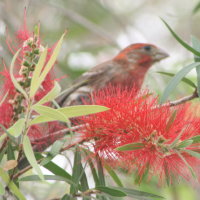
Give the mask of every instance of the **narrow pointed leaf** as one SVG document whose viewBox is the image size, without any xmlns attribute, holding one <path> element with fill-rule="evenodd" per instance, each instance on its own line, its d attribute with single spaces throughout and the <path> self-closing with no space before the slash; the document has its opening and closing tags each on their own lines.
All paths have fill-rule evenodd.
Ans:
<svg viewBox="0 0 200 200">
<path fill-rule="evenodd" d="M 24 196 L 18 188 L 13 181 L 10 181 L 8 185 L 8 187 L 13 194 L 20 200 L 26 200 L 25 196 Z"/>
<path fill-rule="evenodd" d="M 29 122 L 29 126 L 36 124 L 44 123 L 47 122 L 56 121 L 56 119 L 46 116 L 42 115 L 39 115 L 37 116 L 32 120 Z"/>
<path fill-rule="evenodd" d="M 71 185 L 70 190 L 70 194 L 76 194 L 74 193 L 78 192 L 78 184 L 80 179 L 82 168 L 81 160 L 81 156 L 80 149 L 78 148 L 76 148 L 74 158 L 74 160 L 72 172 L 72 181 L 75 182 L 77 186 L 75 186 Z"/>
<path fill-rule="evenodd" d="M 5 154 L 7 150 L 7 147 L 4 147 L 2 151 L 0 153 L 0 162 L 1 162 L 4 156 L 5 155 L 7 154 Z"/>
<path fill-rule="evenodd" d="M 30 96 L 31 98 L 34 97 L 35 94 L 39 88 L 41 83 L 41 81 L 39 81 L 40 75 L 46 60 L 47 54 L 47 48 L 45 48 L 43 52 L 41 54 L 38 62 L 36 66 L 35 65 L 35 70 L 34 70 L 31 82 L 30 89 Z"/>
<path fill-rule="evenodd" d="M 44 180 L 49 180 L 62 181 L 66 182 L 70 184 L 74 184 L 71 180 L 67 179 L 67 178 L 56 175 L 44 175 Z M 20 181 L 26 182 L 29 181 L 41 181 L 40 177 L 37 175 L 29 175 L 31 176 L 26 176 L 21 178 L 21 179 L 18 180 Z"/>
<path fill-rule="evenodd" d="M 92 114 L 105 111 L 109 110 L 110 109 L 104 106 L 94 105 L 81 105 L 79 106 L 71 106 L 58 109 L 58 110 L 64 114 L 69 118 L 82 116 L 85 115 Z"/>
<path fill-rule="evenodd" d="M 164 197 L 150 193 L 137 190 L 133 189 L 118 187 L 113 187 L 111 188 L 118 189 L 123 192 L 126 193 L 127 196 L 132 197 L 138 199 L 145 200 L 149 200 L 149 198 L 153 198 L 164 199 Z"/>
<path fill-rule="evenodd" d="M 141 149 L 145 146 L 144 145 L 143 143 L 129 143 L 131 144 L 126 144 L 122 146 L 116 148 L 115 150 L 120 151 L 131 151 L 139 149 Z"/>
<path fill-rule="evenodd" d="M 192 87 L 196 89 L 197 87 L 191 80 L 185 77 L 181 80 L 181 81 Z M 164 72 L 159 71 L 158 73 L 157 71 L 157 73 L 172 77 L 176 76 L 175 75 L 174 73 Z"/>
<path fill-rule="evenodd" d="M 68 194 L 66 194 L 60 199 L 63 200 L 74 200 L 74 198 Z"/>
<path fill-rule="evenodd" d="M 184 77 L 193 69 L 199 66 L 200 66 L 200 63 L 193 63 L 181 69 L 170 81 L 164 91 L 162 96 L 160 100 L 160 103 L 164 103 L 167 99 L 170 94 L 176 87 L 183 78 Z"/>
<path fill-rule="evenodd" d="M 41 180 L 44 180 L 44 177 L 40 168 L 38 164 L 37 163 L 32 147 L 28 136 L 25 135 L 23 141 L 23 147 L 25 155 L 27 159 L 33 168 L 38 174 Z"/>
<path fill-rule="evenodd" d="M 33 109 L 38 113 L 41 115 L 45 115 L 44 116 L 52 118 L 52 119 L 61 121 L 65 122 L 69 121 L 65 115 L 61 112 L 60 113 L 59 109 L 54 109 L 47 106 L 37 105 L 35 105 L 31 108 Z"/>
<path fill-rule="evenodd" d="M 101 159 L 100 158 L 97 154 L 96 156 L 97 168 L 98 172 L 99 182 L 99 186 L 105 186 L 106 184 L 105 179 L 104 170 Z"/>
<path fill-rule="evenodd" d="M 15 77 L 14 76 L 14 72 L 13 72 L 14 70 L 15 62 L 19 53 L 21 49 L 19 49 L 14 56 L 11 63 L 10 72 L 10 76 L 13 83 L 16 89 L 23 94 L 26 99 L 28 99 L 28 96 L 26 92 L 25 91 L 17 81 Z"/>
<path fill-rule="evenodd" d="M 53 66 L 56 60 L 62 44 L 65 34 L 65 32 L 61 37 L 54 49 L 52 54 L 49 60 L 43 69 L 43 70 L 40 75 L 37 79 L 37 81 L 35 81 L 33 85 L 35 86 L 33 92 L 31 93 L 31 97 L 33 97 L 35 93 L 38 89 L 42 83 L 45 79 L 48 73 L 49 73 Z"/>
<path fill-rule="evenodd" d="M 198 56 L 200 56 L 200 52 L 196 50 L 189 45 L 180 38 L 172 29 L 167 23 L 166 21 L 161 18 L 161 19 L 171 33 L 174 37 L 181 45 L 194 54 Z"/>
<path fill-rule="evenodd" d="M 200 42 L 196 37 L 192 36 L 192 44 L 193 48 L 200 52 Z M 200 95 L 200 66 L 198 66 L 196 67 L 197 79 L 197 91 L 199 97 Z M 198 56 L 194 55 L 194 58 L 195 62 L 200 62 L 200 56 Z"/>
<path fill-rule="evenodd" d="M 192 12 L 194 14 L 195 14 L 199 11 L 200 7 L 200 2 L 198 2 L 195 6 Z"/>
<path fill-rule="evenodd" d="M 41 165 L 45 165 L 52 160 L 55 156 L 59 154 L 61 149 L 63 146 L 65 142 L 66 141 L 62 141 L 58 140 L 54 142 L 49 153 L 48 153 L 46 158 L 44 158 L 40 164 Z"/>
<path fill-rule="evenodd" d="M 72 106 L 56 109 L 58 111 L 62 113 L 67 118 L 77 117 L 95 113 L 102 112 L 110 109 L 108 108 L 103 106 L 93 105 L 82 105 L 78 106 Z M 41 116 L 36 116 L 30 123 L 30 125 L 42 123 L 47 122 L 58 120 L 52 117 L 49 116 L 51 115 L 39 115 Z"/>
<path fill-rule="evenodd" d="M 0 142 L 6 138 L 7 136 L 5 133 L 1 135 L 0 138 Z"/>
<path fill-rule="evenodd" d="M 1 167 L 0 169 L 0 176 L 2 179 L 7 185 L 10 191 L 20 200 L 26 200 L 26 199 L 19 189 L 18 188 L 12 180 L 11 182 L 8 174 L 9 173 L 5 172 Z"/>
<path fill-rule="evenodd" d="M 109 195 L 117 197 L 123 197 L 127 196 L 126 193 L 123 192 L 123 191 L 109 187 L 102 186 L 98 186 L 94 189 L 96 189 Z"/>
<path fill-rule="evenodd" d="M 97 173 L 97 172 L 91 158 L 88 156 L 88 161 L 90 168 L 90 169 L 92 173 L 95 184 L 95 186 L 101 185 L 99 183 L 99 179 Z"/>
<path fill-rule="evenodd" d="M 55 163 L 51 161 L 46 164 L 42 166 L 44 167 L 54 174 L 59 176 L 64 177 L 72 181 L 72 176 L 68 173 L 67 172 L 67 171 L 55 164 Z M 44 158 L 40 153 L 36 153 L 35 156 L 37 160 Z"/>
<path fill-rule="evenodd" d="M 120 179 L 117 174 L 118 173 L 114 173 L 116 172 L 107 164 L 104 164 L 104 166 L 107 171 L 114 181 L 119 187 L 123 187 L 123 185 Z"/>
<path fill-rule="evenodd" d="M 5 191 L 4 187 L 0 181 L 0 195 L 4 195 Z"/>
<path fill-rule="evenodd" d="M 51 91 L 46 94 L 38 103 L 37 101 L 37 105 L 47 103 L 45 102 L 49 102 L 53 100 L 57 97 L 61 90 L 61 88 L 59 84 L 57 83 L 59 82 L 55 82 L 54 86 L 51 90 Z"/>
<path fill-rule="evenodd" d="M 185 140 L 181 142 L 178 144 L 177 144 L 176 148 L 184 148 L 190 146 L 193 142 L 193 140 L 189 139 L 191 140 Z"/>
<path fill-rule="evenodd" d="M 21 135 L 25 125 L 25 120 L 26 119 L 22 118 L 20 119 L 13 124 L 15 125 L 13 125 L 7 130 L 9 133 L 11 135 L 16 138 L 20 136 Z"/>
<path fill-rule="evenodd" d="M 200 143 L 200 135 L 196 135 L 198 136 L 195 136 L 189 139 L 193 140 L 193 144 L 198 143 Z"/>
<path fill-rule="evenodd" d="M 195 151 L 189 150 L 184 149 L 183 151 L 184 151 L 191 155 L 192 156 L 200 159 L 200 153 Z"/>
</svg>

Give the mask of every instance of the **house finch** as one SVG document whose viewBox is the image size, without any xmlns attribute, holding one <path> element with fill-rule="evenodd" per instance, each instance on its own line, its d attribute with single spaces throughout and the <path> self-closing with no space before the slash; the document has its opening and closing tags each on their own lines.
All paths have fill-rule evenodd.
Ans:
<svg viewBox="0 0 200 200">
<path fill-rule="evenodd" d="M 144 80 L 146 74 L 148 70 L 154 63 L 163 59 L 169 56 L 168 54 L 154 45 L 150 44 L 140 43 L 136 43 L 138 44 L 133 44 L 129 46 L 124 49 L 115 57 L 111 60 L 105 62 L 96 66 L 87 72 L 82 75 L 76 80 L 74 85 L 71 90 L 70 90 L 63 96 L 57 101 L 62 107 L 72 105 L 81 104 L 82 100 L 88 97 L 90 93 L 97 90 L 102 89 L 108 85 L 114 85 L 126 88 L 130 88 L 134 86 L 136 90 L 140 89 Z"/>
</svg>

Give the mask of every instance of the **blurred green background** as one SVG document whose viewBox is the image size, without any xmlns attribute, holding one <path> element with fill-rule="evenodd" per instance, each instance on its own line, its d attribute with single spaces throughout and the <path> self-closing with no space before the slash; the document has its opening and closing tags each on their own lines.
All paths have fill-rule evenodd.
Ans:
<svg viewBox="0 0 200 200">
<path fill-rule="evenodd" d="M 5 41 L 7 33 L 12 37 L 14 33 L 22 27 L 24 8 L 27 7 L 27 23 L 30 30 L 33 30 L 34 25 L 40 22 L 41 26 L 41 37 L 44 44 L 53 45 L 67 28 L 68 33 L 59 56 L 56 72 L 56 77 L 61 77 L 67 73 L 67 77 L 61 81 L 63 88 L 67 88 L 71 81 L 88 69 L 115 56 L 119 50 L 132 43 L 141 42 L 146 42 L 155 44 L 169 53 L 170 57 L 157 64 L 151 69 L 146 78 L 144 86 L 160 94 L 166 86 L 169 78 L 157 73 L 157 71 L 165 71 L 174 73 L 187 64 L 192 62 L 193 56 L 181 46 L 177 42 L 171 35 L 160 19 L 160 17 L 166 20 L 178 35 L 186 41 L 190 43 L 190 36 L 193 35 L 200 39 L 200 28 L 199 24 L 200 16 L 200 11 L 194 12 L 194 8 L 200 2 L 197 0 L 150 0 L 65 0 L 0 0 L 0 54 L 8 66 L 12 56 L 7 47 Z M 159 186 L 156 181 L 152 181 L 147 184 L 143 184 L 136 188 L 157 194 L 163 195 L 168 200 L 200 200 L 199 184 L 195 182 L 189 184 L 183 181 L 174 187 L 167 187 Z M 35 183 L 27 183 L 23 185 L 25 193 L 30 194 L 26 197 L 31 200 L 34 199 L 52 199 L 53 196 L 57 197 L 68 190 L 67 186 L 60 183 L 51 182 L 47 184 Z M 183 83 L 181 83 L 171 96 L 171 99 L 190 94 L 193 90 Z M 121 174 L 128 187 L 135 187 L 133 175 L 128 177 Z M 195 73 L 191 72 L 188 77 L 195 82 Z M 68 163 L 60 163 L 64 166 L 70 168 Z M 60 160 L 60 158 L 55 159 Z"/>
</svg>

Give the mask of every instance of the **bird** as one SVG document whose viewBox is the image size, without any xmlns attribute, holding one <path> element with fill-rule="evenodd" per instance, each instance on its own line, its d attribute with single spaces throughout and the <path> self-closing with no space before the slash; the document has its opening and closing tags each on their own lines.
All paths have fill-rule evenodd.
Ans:
<svg viewBox="0 0 200 200">
<path fill-rule="evenodd" d="M 135 87 L 136 90 L 140 90 L 144 80 L 146 74 L 151 66 L 155 63 L 166 58 L 170 55 L 163 50 L 152 44 L 144 43 L 136 43 L 130 45 L 122 50 L 112 59 L 102 63 L 92 68 L 88 71 L 82 74 L 80 77 L 75 80 L 73 85 L 57 101 L 60 106 L 62 107 L 74 105 L 79 105 L 83 104 L 83 99 L 87 99 L 92 92 L 100 90 L 104 88 L 109 85 L 118 86 L 121 88 L 128 88 Z"/>
</svg>

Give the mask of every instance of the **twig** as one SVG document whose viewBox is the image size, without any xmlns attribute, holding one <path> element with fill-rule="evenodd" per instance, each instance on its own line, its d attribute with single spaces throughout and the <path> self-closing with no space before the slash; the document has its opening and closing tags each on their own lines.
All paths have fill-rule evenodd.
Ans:
<svg viewBox="0 0 200 200">
<path fill-rule="evenodd" d="M 16 179 L 17 178 L 26 172 L 33 167 L 30 165 L 28 165 L 28 166 L 21 170 L 16 174 L 13 176 L 13 179 Z M 44 159 L 42 157 L 41 159 L 37 160 L 38 164 L 39 163 Z"/>
<path fill-rule="evenodd" d="M 196 90 L 195 90 L 193 94 L 188 96 L 186 96 L 180 99 L 173 101 L 168 102 L 170 103 L 163 104 L 160 106 L 164 106 L 169 105 L 170 107 L 180 105 L 178 104 L 182 104 L 186 102 L 194 99 L 198 97 L 198 94 Z"/>
<path fill-rule="evenodd" d="M 77 144 L 81 144 L 87 140 L 85 139 L 83 139 L 75 143 L 69 145 L 61 149 L 60 152 L 62 152 L 71 148 L 77 145 Z"/>
<path fill-rule="evenodd" d="M 28 166 L 21 170 L 16 174 L 13 176 L 13 179 L 16 179 L 17 178 L 26 172 L 33 167 L 30 165 L 28 165 Z M 60 152 L 62 152 L 71 148 L 77 145 L 77 144 L 81 144 L 87 140 L 83 139 L 75 143 L 69 145 L 61 149 Z M 46 158 L 42 158 L 38 160 L 37 159 L 37 163 L 39 163 L 44 159 Z"/>
<path fill-rule="evenodd" d="M 80 125 L 69 128 L 62 129 L 62 130 L 54 132 L 43 137 L 36 139 L 30 142 L 34 145 L 33 148 L 33 149 L 37 151 L 37 150 L 41 151 L 45 149 L 55 142 L 55 140 L 63 138 L 65 135 L 71 131 L 75 131 L 85 126 L 85 124 L 81 125 Z M 53 140 L 52 140 L 48 138 L 53 138 Z M 37 146 L 39 145 L 40 147 Z"/>
</svg>

